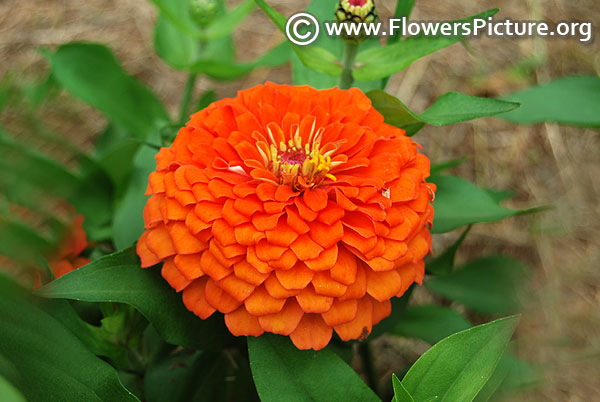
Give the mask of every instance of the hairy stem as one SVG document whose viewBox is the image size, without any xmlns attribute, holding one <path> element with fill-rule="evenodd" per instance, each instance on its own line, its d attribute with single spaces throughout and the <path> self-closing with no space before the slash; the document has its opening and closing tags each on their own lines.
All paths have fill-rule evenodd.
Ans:
<svg viewBox="0 0 600 402">
<path fill-rule="evenodd" d="M 192 96 L 195 83 L 197 78 L 197 74 L 191 73 L 188 76 L 180 105 L 179 122 L 184 123 L 188 119 L 189 115 L 188 116 L 189 110 L 189 106 Z"/>
</svg>

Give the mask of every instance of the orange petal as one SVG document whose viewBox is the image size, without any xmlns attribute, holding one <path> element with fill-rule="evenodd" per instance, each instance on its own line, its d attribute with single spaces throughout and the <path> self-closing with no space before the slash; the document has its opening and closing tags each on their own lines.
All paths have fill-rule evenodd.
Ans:
<svg viewBox="0 0 600 402">
<path fill-rule="evenodd" d="M 338 221 L 344 217 L 344 209 L 338 206 L 335 202 L 330 200 L 328 203 L 326 208 L 320 211 L 317 219 L 321 222 L 326 223 L 324 224 L 330 225 Z"/>
<path fill-rule="evenodd" d="M 274 229 L 276 227 L 280 217 L 283 215 L 283 212 L 276 214 L 271 214 L 257 213 L 252 216 L 252 223 L 258 231 L 265 231 Z"/>
<path fill-rule="evenodd" d="M 374 257 L 376 258 L 368 259 L 364 258 L 363 261 L 364 261 L 375 271 L 380 272 L 389 271 L 394 269 L 394 262 L 381 257 Z"/>
<path fill-rule="evenodd" d="M 186 307 L 200 318 L 205 319 L 211 316 L 216 311 L 207 301 L 205 297 L 205 287 L 207 279 L 208 278 L 204 277 L 194 281 L 183 290 L 183 301 Z"/>
<path fill-rule="evenodd" d="M 231 245 L 236 244 L 236 239 L 233 227 L 228 224 L 224 219 L 218 219 L 213 222 L 212 229 L 212 234 L 222 245 L 227 246 Z"/>
<path fill-rule="evenodd" d="M 309 260 L 317 258 L 319 254 L 323 251 L 323 248 L 312 240 L 308 234 L 304 234 L 299 237 L 291 244 L 291 248 L 299 259 L 302 261 Z"/>
<path fill-rule="evenodd" d="M 369 268 L 365 269 L 367 277 L 367 293 L 377 300 L 382 301 L 388 300 L 397 294 L 402 288 L 402 279 L 396 270 L 381 272 L 375 272 Z"/>
<path fill-rule="evenodd" d="M 323 296 L 317 294 L 312 286 L 306 286 L 296 297 L 296 299 L 302 308 L 306 313 L 323 313 L 329 310 L 333 303 L 333 297 L 329 297 Z"/>
<path fill-rule="evenodd" d="M 313 221 L 318 217 L 318 213 L 307 207 L 300 197 L 296 197 L 294 200 L 296 206 L 298 210 L 298 212 L 300 216 L 303 220 L 312 222 Z"/>
<path fill-rule="evenodd" d="M 373 249 L 377 244 L 377 237 L 373 236 L 369 238 L 365 238 L 359 234 L 350 229 L 344 231 L 344 236 L 342 242 L 359 250 L 363 255 L 367 253 Z"/>
<path fill-rule="evenodd" d="M 144 268 L 150 267 L 155 265 L 162 261 L 162 259 L 156 256 L 147 246 L 147 238 L 149 231 L 145 231 L 142 235 L 138 241 L 136 247 L 136 251 L 141 260 L 141 267 Z"/>
<path fill-rule="evenodd" d="M 203 230 L 211 227 L 210 223 L 205 222 L 198 217 L 195 212 L 190 212 L 187 216 L 185 222 L 186 226 L 189 228 L 192 233 L 196 235 Z"/>
<path fill-rule="evenodd" d="M 326 191 L 322 189 L 315 189 L 311 190 L 306 190 L 303 195 L 303 200 L 306 205 L 311 209 L 316 212 L 320 211 L 327 207 L 328 196 Z"/>
<path fill-rule="evenodd" d="M 280 259 L 277 260 L 269 261 L 269 265 L 275 269 L 280 270 L 288 270 L 292 268 L 296 264 L 298 260 L 296 256 L 292 251 L 288 249 L 288 250 L 284 252 Z"/>
<path fill-rule="evenodd" d="M 288 290 L 282 286 L 277 277 L 276 274 L 271 274 L 264 282 L 264 286 L 267 291 L 273 298 L 280 299 L 285 299 L 292 298 L 301 292 L 298 290 Z"/>
<path fill-rule="evenodd" d="M 342 239 L 344 235 L 344 229 L 342 223 L 338 221 L 331 225 L 326 225 L 322 223 L 315 221 L 310 224 L 311 229 L 310 234 L 311 238 L 326 249 L 332 246 Z"/>
<path fill-rule="evenodd" d="M 178 292 L 184 289 L 189 285 L 191 281 L 185 278 L 177 268 L 173 262 L 173 258 L 168 258 L 163 264 L 161 271 L 163 278 Z"/>
<path fill-rule="evenodd" d="M 357 273 L 357 258 L 344 247 L 339 247 L 337 254 L 337 260 L 331 269 L 330 272 L 331 277 L 336 281 L 345 285 L 349 285 L 355 282 Z"/>
<path fill-rule="evenodd" d="M 259 323 L 258 318 L 248 313 L 243 305 L 233 312 L 224 315 L 225 323 L 231 333 L 235 336 L 259 336 L 264 333 L 263 329 Z"/>
<path fill-rule="evenodd" d="M 252 293 L 255 288 L 256 287 L 238 278 L 235 274 L 232 274 L 217 282 L 217 285 L 238 301 L 242 302 Z"/>
<path fill-rule="evenodd" d="M 295 299 L 288 299 L 283 308 L 279 313 L 261 316 L 258 319 L 260 325 L 265 331 L 286 336 L 290 335 L 297 327 L 304 313 Z"/>
<path fill-rule="evenodd" d="M 262 284 L 269 275 L 261 273 L 255 268 L 246 260 L 242 260 L 234 265 L 234 272 L 236 276 L 246 282 L 255 286 Z"/>
<path fill-rule="evenodd" d="M 172 243 L 171 238 L 168 231 L 165 226 L 162 225 L 150 230 L 149 229 L 146 239 L 146 244 L 149 250 L 159 258 L 164 259 L 176 253 L 176 251 Z"/>
<path fill-rule="evenodd" d="M 218 286 L 216 282 L 208 278 L 205 289 L 205 293 L 206 301 L 220 312 L 225 314 L 231 312 L 235 310 L 239 307 L 241 303 Z"/>
<path fill-rule="evenodd" d="M 259 259 L 256 253 L 255 247 L 248 247 L 247 252 L 246 260 L 259 272 L 263 274 L 267 274 L 274 269 L 268 265 L 268 263 Z"/>
<path fill-rule="evenodd" d="M 201 254 L 191 254 L 187 255 L 176 255 L 174 259 L 174 263 L 177 267 L 180 272 L 189 280 L 195 279 L 204 275 L 204 273 L 201 267 Z"/>
<path fill-rule="evenodd" d="M 355 318 L 351 321 L 334 327 L 336 332 L 342 340 L 347 341 L 354 339 L 365 340 L 372 330 L 372 323 L 373 309 L 371 300 L 368 296 L 363 298 L 358 300 L 358 309 Z"/>
<path fill-rule="evenodd" d="M 358 309 L 358 302 L 354 299 L 343 301 L 335 301 L 330 310 L 326 312 L 321 314 L 322 318 L 323 318 L 327 325 L 334 327 L 334 326 L 343 324 L 352 321 L 356 316 Z"/>
<path fill-rule="evenodd" d="M 405 242 L 402 242 L 389 239 L 384 239 L 385 247 L 385 251 L 382 257 L 388 260 L 393 261 L 397 260 L 408 252 L 408 247 Z"/>
<path fill-rule="evenodd" d="M 265 233 L 258 231 L 251 223 L 247 223 L 236 226 L 234 230 L 234 234 L 237 242 L 242 245 L 249 246 L 256 244 L 260 240 L 265 238 Z"/>
<path fill-rule="evenodd" d="M 247 311 L 252 315 L 259 316 L 277 313 L 281 311 L 285 303 L 286 299 L 274 299 L 265 289 L 263 285 L 255 289 L 255 290 L 244 302 Z"/>
<path fill-rule="evenodd" d="M 284 253 L 288 250 L 288 247 L 276 246 L 269 243 L 265 240 L 260 240 L 256 246 L 255 245 L 256 254 L 260 260 L 265 261 L 272 261 L 280 259 Z"/>
<path fill-rule="evenodd" d="M 298 290 L 303 289 L 309 284 L 313 277 L 313 271 L 307 268 L 305 264 L 299 261 L 294 267 L 288 270 L 276 270 L 275 273 L 279 281 L 283 287 L 289 290 Z"/>
<path fill-rule="evenodd" d="M 332 336 L 332 328 L 324 322 L 320 315 L 314 314 L 305 314 L 300 321 L 296 329 L 290 334 L 290 338 L 294 344 L 298 349 L 305 350 L 310 349 L 319 350 L 327 346 Z"/>
<path fill-rule="evenodd" d="M 180 222 L 177 222 L 169 226 L 169 233 L 175 248 L 179 254 L 192 254 L 199 253 L 208 248 L 207 244 L 201 241 L 192 234 L 184 223 Z"/>
<path fill-rule="evenodd" d="M 332 279 L 329 272 L 325 271 L 315 272 L 312 282 L 316 293 L 323 296 L 335 297 L 339 297 L 344 295 L 348 288 L 347 286 L 337 282 Z"/>
<path fill-rule="evenodd" d="M 234 208 L 243 215 L 250 216 L 257 212 L 262 212 L 264 211 L 263 207 L 263 203 L 255 196 L 251 196 L 244 198 L 237 198 L 234 203 Z"/>
<path fill-rule="evenodd" d="M 274 245 L 287 247 L 295 241 L 300 235 L 295 231 L 287 224 L 285 220 L 281 219 L 278 223 L 276 227 L 271 230 L 266 230 L 266 237 L 268 242 Z"/>
<path fill-rule="evenodd" d="M 222 210 L 222 216 L 226 221 L 229 225 L 234 227 L 246 223 L 250 223 L 250 218 L 238 212 L 234 207 L 234 200 L 228 199 L 224 204 Z"/>
<path fill-rule="evenodd" d="M 372 300 L 373 310 L 373 325 L 377 324 L 382 320 L 390 315 L 392 309 L 390 300 L 386 300 L 382 302 L 376 300 Z"/>
<path fill-rule="evenodd" d="M 306 260 L 305 263 L 311 270 L 316 271 L 322 271 L 331 269 L 336 263 L 338 259 L 338 246 L 334 244 L 333 246 L 325 250 L 315 259 L 310 260 Z"/>
<path fill-rule="evenodd" d="M 216 203 L 204 201 L 199 201 L 196 205 L 194 209 L 195 214 L 203 221 L 209 223 L 213 221 L 222 217 L 222 213 L 223 205 L 219 203 Z"/>
<path fill-rule="evenodd" d="M 357 264 L 356 277 L 355 281 L 349 286 L 346 292 L 339 300 L 355 299 L 359 299 L 363 297 L 366 293 L 366 285 L 367 287 L 365 268 L 363 268 L 363 263 L 361 262 Z"/>
<path fill-rule="evenodd" d="M 297 209 L 292 206 L 286 208 L 286 212 L 287 222 L 290 227 L 299 234 L 304 234 L 309 232 L 310 228 L 303 218 L 301 217 L 297 211 Z"/>
<path fill-rule="evenodd" d="M 229 275 L 233 271 L 230 267 L 226 267 L 217 260 L 211 251 L 207 250 L 203 252 L 200 262 L 201 266 L 204 273 L 208 275 L 213 279 L 217 281 L 224 278 Z"/>
</svg>

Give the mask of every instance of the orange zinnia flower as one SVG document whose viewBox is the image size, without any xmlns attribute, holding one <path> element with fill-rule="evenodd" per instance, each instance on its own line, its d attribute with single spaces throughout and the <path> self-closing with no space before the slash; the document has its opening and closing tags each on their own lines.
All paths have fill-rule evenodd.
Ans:
<svg viewBox="0 0 600 402">
<path fill-rule="evenodd" d="M 432 200 L 434 185 L 424 182 L 429 173 L 429 159 L 417 152 L 418 147 L 402 130 L 388 125 L 360 90 L 318 90 L 308 87 L 282 86 L 268 83 L 238 93 L 238 97 L 221 100 L 193 115 L 169 148 L 162 148 L 157 156 L 157 170 L 150 175 L 147 194 L 152 195 L 144 210 L 146 230 L 136 246 L 144 268 L 163 262 L 162 275 L 176 291 L 183 291 L 183 303 L 203 320 L 217 311 L 224 314 L 227 327 L 235 336 L 258 336 L 264 332 L 287 335 L 299 349 L 321 349 L 327 345 L 334 330 L 342 340 L 363 339 L 370 333 L 372 326 L 391 313 L 390 298 L 402 295 L 413 282 L 421 283 L 424 273 L 423 259 L 432 246 L 429 228 L 433 218 Z"/>
<path fill-rule="evenodd" d="M 86 232 L 83 228 L 84 216 L 78 215 L 72 221 L 61 241 L 57 250 L 49 256 L 48 263 L 51 271 L 54 277 L 58 278 L 80 267 L 89 263 L 89 259 L 80 255 L 86 248 L 88 244 Z M 37 269 L 35 278 L 34 289 L 40 288 L 42 280 L 41 272 Z"/>
</svg>

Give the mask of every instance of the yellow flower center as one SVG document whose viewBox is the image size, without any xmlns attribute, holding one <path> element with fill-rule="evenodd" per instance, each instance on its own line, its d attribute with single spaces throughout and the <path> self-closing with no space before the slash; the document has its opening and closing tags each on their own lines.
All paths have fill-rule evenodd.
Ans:
<svg viewBox="0 0 600 402">
<path fill-rule="evenodd" d="M 281 185 L 291 185 L 297 191 L 318 186 L 326 179 L 336 181 L 336 177 L 329 172 L 336 164 L 332 162 L 331 155 L 335 150 L 328 151 L 323 153 L 321 149 L 321 142 L 323 129 L 315 130 L 314 124 L 307 142 L 303 144 L 299 128 L 296 124 L 294 133 L 287 141 L 281 141 L 277 145 L 272 131 L 267 127 L 270 143 L 267 150 L 257 144 L 257 148 L 263 157 L 266 167 L 277 177 Z"/>
</svg>

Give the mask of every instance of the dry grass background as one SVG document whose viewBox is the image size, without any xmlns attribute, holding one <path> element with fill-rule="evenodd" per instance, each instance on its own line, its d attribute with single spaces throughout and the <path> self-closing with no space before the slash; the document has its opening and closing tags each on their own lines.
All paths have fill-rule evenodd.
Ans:
<svg viewBox="0 0 600 402">
<path fill-rule="evenodd" d="M 545 384 L 506 400 L 591 402 L 600 400 L 600 181 L 600 135 L 597 131 L 563 127 L 553 124 L 518 126 L 492 118 L 445 128 L 427 127 L 416 137 L 432 160 L 437 161 L 468 155 L 471 159 L 456 169 L 456 173 L 486 187 L 513 190 L 517 195 L 509 204 L 514 207 L 553 205 L 553 210 L 537 216 L 510 219 L 497 224 L 477 225 L 468 238 L 459 257 L 464 259 L 489 253 L 507 253 L 527 261 L 534 271 L 532 296 L 519 328 L 518 354 L 544 367 Z M 148 2 L 141 0 L 60 0 L 31 1 L 1 0 L 0 6 L 0 78 L 10 71 L 14 81 L 25 83 L 41 77 L 47 70 L 47 65 L 36 50 L 39 46 L 52 47 L 71 40 L 101 42 L 111 47 L 126 69 L 153 89 L 174 114 L 186 75 L 172 70 L 154 55 L 152 39 L 156 11 Z M 573 39 L 505 39 L 484 38 L 471 41 L 468 48 L 457 45 L 420 60 L 391 80 L 387 90 L 419 112 L 446 91 L 458 91 L 474 95 L 496 96 L 530 85 L 566 75 L 600 73 L 600 40 L 584 45 Z M 452 1 L 418 0 L 414 13 L 416 20 L 441 20 L 470 15 L 488 8 L 501 7 L 499 18 L 558 21 L 569 20 L 592 21 L 597 29 L 600 25 L 600 2 L 596 0 L 512 0 Z M 89 149 L 105 122 L 99 114 L 67 95 L 63 94 L 44 107 L 41 113 L 51 129 L 62 134 L 84 149 Z M 283 38 L 258 10 L 235 33 L 241 61 L 252 59 Z M 289 66 L 276 69 L 260 70 L 237 82 L 217 84 L 203 79 L 198 81 L 197 90 L 215 88 L 220 96 L 234 95 L 236 90 L 269 80 L 285 84 L 291 81 Z M 18 110 L 9 109 L 1 117 L 2 124 L 17 131 L 25 130 Z M 272 4 L 286 15 L 302 9 L 309 1 L 288 2 L 271 0 Z M 376 361 L 383 375 L 399 369 L 402 362 L 381 355 Z M 422 351 L 423 345 L 411 344 L 416 349 L 391 356 L 413 358 Z M 391 3 L 379 1 L 380 15 L 391 14 Z M 436 240 L 438 250 L 453 239 L 444 237 Z M 404 346 L 382 341 L 380 348 L 399 348 Z"/>
</svg>

